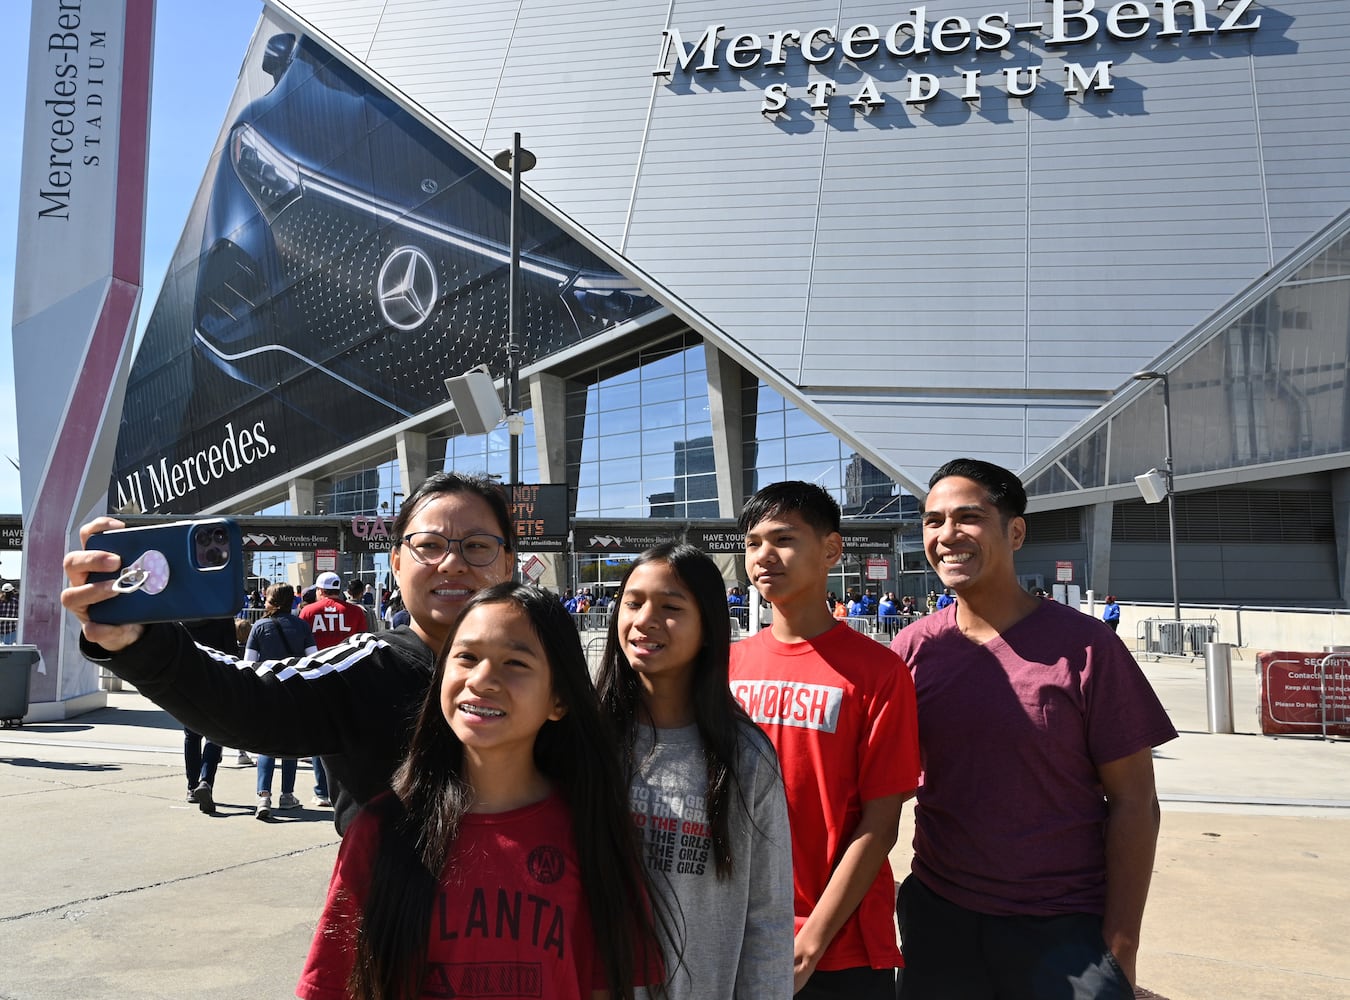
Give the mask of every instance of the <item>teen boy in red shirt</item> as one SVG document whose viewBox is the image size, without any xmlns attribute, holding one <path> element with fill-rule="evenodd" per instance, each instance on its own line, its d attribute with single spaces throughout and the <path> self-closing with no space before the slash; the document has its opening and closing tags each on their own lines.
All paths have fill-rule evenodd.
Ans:
<svg viewBox="0 0 1350 1000">
<path fill-rule="evenodd" d="M 893 916 L 894 883 L 887 856 L 895 842 L 903 802 L 913 795 L 920 779 L 914 689 L 906 664 L 883 645 L 834 619 L 826 604 L 828 574 L 842 554 L 839 505 L 822 488 L 806 482 L 783 482 L 763 488 L 748 501 L 738 524 L 746 539 L 745 565 L 750 581 L 774 607 L 773 626 L 731 648 L 732 692 L 774 743 L 782 767 L 791 826 L 796 927 L 794 953 L 796 998 L 806 1000 L 893 1000 L 895 969 L 901 965 Z"/>
</svg>

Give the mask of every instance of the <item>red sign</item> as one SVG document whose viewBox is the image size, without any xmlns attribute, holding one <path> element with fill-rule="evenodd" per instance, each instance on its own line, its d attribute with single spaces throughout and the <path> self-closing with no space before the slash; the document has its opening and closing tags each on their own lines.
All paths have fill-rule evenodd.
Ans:
<svg viewBox="0 0 1350 1000">
<path fill-rule="evenodd" d="M 336 571 L 338 559 L 338 550 L 334 549 L 319 549 L 315 551 L 315 557 L 314 564 L 316 573 Z"/>
<path fill-rule="evenodd" d="M 1323 735 L 1324 729 L 1327 735 L 1350 737 L 1350 654 L 1333 654 L 1279 651 L 1262 653 L 1258 656 L 1261 696 L 1261 731 L 1268 735 L 1294 734 Z"/>
<path fill-rule="evenodd" d="M 1056 561 L 1056 582 L 1065 583 L 1073 582 L 1073 565 L 1071 561 Z"/>
<path fill-rule="evenodd" d="M 890 564 L 888 559 L 877 557 L 868 557 L 866 561 L 867 579 L 874 581 L 886 580 L 890 574 Z"/>
</svg>

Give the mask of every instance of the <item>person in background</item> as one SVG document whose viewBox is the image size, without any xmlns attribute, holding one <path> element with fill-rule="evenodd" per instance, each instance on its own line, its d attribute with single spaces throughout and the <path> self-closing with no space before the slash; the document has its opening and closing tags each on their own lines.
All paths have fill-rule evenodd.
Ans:
<svg viewBox="0 0 1350 1000">
<path fill-rule="evenodd" d="M 942 594 L 937 597 L 934 610 L 940 611 L 955 603 L 957 599 L 953 596 L 950 588 L 944 588 Z"/>
<path fill-rule="evenodd" d="M 292 613 L 294 590 L 289 584 L 279 583 L 269 586 L 264 605 L 264 617 L 258 620 L 249 634 L 243 658 L 246 663 L 256 663 L 263 660 L 295 660 L 302 656 L 317 653 L 318 649 L 308 624 Z M 261 820 L 269 819 L 272 812 L 271 790 L 276 758 L 258 753 L 255 817 Z M 298 762 L 293 756 L 281 759 L 281 794 L 278 804 L 279 809 L 297 808 L 301 803 L 294 793 Z M 316 804 L 331 805 L 320 758 L 313 758 Z"/>
<path fill-rule="evenodd" d="M 246 618 L 240 617 L 234 620 L 235 633 L 236 639 L 236 655 L 243 658 L 249 636 L 252 632 L 253 622 Z"/>
<path fill-rule="evenodd" d="M 223 754 L 222 745 L 205 737 L 198 732 L 184 727 L 184 759 L 188 788 L 187 801 L 196 804 L 203 814 L 215 816 L 214 782 Z M 191 641 L 226 655 L 233 656 L 237 650 L 237 634 L 233 617 L 186 622 L 184 626 Z"/>
<path fill-rule="evenodd" d="M 721 575 L 712 559 L 694 546 L 670 543 L 647 550 L 631 564 L 621 581 L 597 681 L 602 709 L 615 729 L 630 790 L 630 804 L 653 885 L 678 927 L 687 961 L 667 964 L 668 982 L 654 995 L 666 1000 L 788 1000 L 792 995 L 793 912 L 790 834 L 781 775 L 773 747 L 729 693 L 730 618 L 721 606 Z M 678 943 L 666 940 L 667 954 L 673 954 Z"/>
<path fill-rule="evenodd" d="M 370 595 L 369 585 L 358 578 L 352 577 L 347 584 L 345 600 L 347 604 L 360 611 L 364 622 L 363 631 L 375 631 L 378 626 L 378 620 L 375 613 L 372 600 L 367 600 Z"/>
<path fill-rule="evenodd" d="M 405 606 L 399 590 L 394 590 L 387 601 L 386 610 L 386 623 L 388 628 L 396 628 L 410 624 L 410 616 Z"/>
<path fill-rule="evenodd" d="M 1103 622 L 1114 632 L 1118 632 L 1121 610 L 1114 595 L 1107 595 L 1105 601 L 1102 618 Z"/>
<path fill-rule="evenodd" d="M 775 609 L 771 627 L 732 646 L 730 670 L 732 693 L 773 742 L 781 764 L 791 821 L 795 915 L 794 986 L 799 1000 L 894 1000 L 895 970 L 901 963 L 894 925 L 894 884 L 887 856 L 896 839 L 903 802 L 915 792 L 920 773 L 912 680 L 904 663 L 881 644 L 834 619 L 826 608 L 827 582 L 842 553 L 839 505 L 823 488 L 808 482 L 783 482 L 764 487 L 746 503 L 738 524 L 745 537 L 745 566 L 750 582 Z"/>
<path fill-rule="evenodd" d="M 0 644 L 11 645 L 16 644 L 19 613 L 19 592 L 13 583 L 5 582 L 0 588 Z"/>
<path fill-rule="evenodd" d="M 1015 474 L 985 461 L 955 458 L 933 473 L 923 506 L 922 528 L 926 557 L 944 585 L 956 591 L 959 603 L 900 631 L 891 646 L 911 667 L 917 692 L 924 779 L 917 796 L 912 872 L 898 891 L 897 916 L 906 954 L 901 1000 L 994 1000 L 1005 997 L 1132 998 L 1141 925 L 1154 859 L 1159 820 L 1152 761 L 1152 748 L 1177 736 L 1153 690 L 1118 637 L 1088 615 L 1028 593 L 1018 581 L 1013 557 L 1026 538 L 1026 492 Z"/>
<path fill-rule="evenodd" d="M 900 623 L 898 618 L 899 612 L 899 606 L 896 601 L 894 593 L 887 591 L 878 603 L 877 607 L 878 625 L 886 634 L 893 635 L 898 629 Z"/>
</svg>

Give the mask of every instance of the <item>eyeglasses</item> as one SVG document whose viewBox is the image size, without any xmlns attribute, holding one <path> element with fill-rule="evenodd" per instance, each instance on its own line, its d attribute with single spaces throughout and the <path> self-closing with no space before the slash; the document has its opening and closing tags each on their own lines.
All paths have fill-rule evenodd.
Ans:
<svg viewBox="0 0 1350 1000">
<path fill-rule="evenodd" d="M 488 566 L 495 561 L 505 545 L 505 538 L 487 533 L 477 533 L 461 538 L 449 538 L 437 532 L 413 532 L 399 539 L 399 543 L 405 546 L 414 560 L 426 565 L 438 565 L 446 558 L 453 546 L 458 545 L 460 557 L 471 566 Z"/>
</svg>

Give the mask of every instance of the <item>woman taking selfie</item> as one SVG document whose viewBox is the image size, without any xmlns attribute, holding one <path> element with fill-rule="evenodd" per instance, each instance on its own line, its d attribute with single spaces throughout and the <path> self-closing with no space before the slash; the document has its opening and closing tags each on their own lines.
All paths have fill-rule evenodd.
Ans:
<svg viewBox="0 0 1350 1000">
<path fill-rule="evenodd" d="M 360 635 L 319 653 L 251 663 L 196 645 L 179 624 L 103 625 L 89 621 L 89 607 L 116 596 L 113 580 L 89 581 L 89 573 L 118 571 L 121 559 L 112 553 L 84 549 L 66 554 L 65 567 L 70 586 L 62 592 L 62 604 L 83 623 L 82 653 L 131 684 L 189 728 L 228 746 L 243 746 L 276 757 L 322 755 L 334 797 L 336 829 L 344 831 L 360 805 L 386 789 L 408 743 L 412 722 L 431 682 L 436 658 L 465 602 L 476 592 L 509 578 L 515 545 L 507 499 L 502 486 L 484 477 L 445 473 L 429 477 L 404 502 L 394 523 L 391 566 L 412 622 L 407 627 Z M 82 539 L 122 524 L 102 517 L 80 529 Z"/>
</svg>

